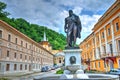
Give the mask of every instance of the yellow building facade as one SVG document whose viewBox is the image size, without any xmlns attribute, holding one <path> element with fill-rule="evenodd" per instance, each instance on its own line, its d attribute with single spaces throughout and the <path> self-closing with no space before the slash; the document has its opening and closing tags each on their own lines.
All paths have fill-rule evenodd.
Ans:
<svg viewBox="0 0 120 80">
<path fill-rule="evenodd" d="M 54 57 L 54 65 L 61 66 L 65 65 L 64 64 L 65 55 L 63 51 L 60 50 L 60 51 L 55 54 Z"/>
<path fill-rule="evenodd" d="M 98 21 L 95 25 L 93 29 L 92 29 L 93 31 L 87 38 L 82 41 L 84 42 L 81 42 L 80 47 L 83 51 L 82 52 L 82 61 L 83 65 L 87 65 L 88 67 L 88 69 L 94 70 L 101 71 L 105 72 L 108 71 L 113 68 L 119 68 L 120 66 L 120 0 L 116 0 L 116 1 L 103 15 Z"/>
</svg>

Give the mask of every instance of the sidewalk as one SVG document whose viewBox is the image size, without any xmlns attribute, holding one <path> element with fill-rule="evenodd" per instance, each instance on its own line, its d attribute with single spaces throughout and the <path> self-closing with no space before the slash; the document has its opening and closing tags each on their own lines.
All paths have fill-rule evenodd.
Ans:
<svg viewBox="0 0 120 80">
<path fill-rule="evenodd" d="M 18 77 L 30 75 L 35 74 L 41 73 L 42 72 L 37 72 L 31 71 L 29 72 L 25 72 L 13 73 L 4 74 L 0 75 L 0 79 L 2 77 Z"/>
</svg>

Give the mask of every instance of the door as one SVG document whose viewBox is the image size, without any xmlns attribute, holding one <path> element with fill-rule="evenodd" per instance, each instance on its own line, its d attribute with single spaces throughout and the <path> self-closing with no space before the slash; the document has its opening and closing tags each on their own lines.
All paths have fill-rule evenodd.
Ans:
<svg viewBox="0 0 120 80">
<path fill-rule="evenodd" d="M 113 61 L 109 60 L 110 65 L 110 69 L 113 69 L 114 67 Z"/>
</svg>

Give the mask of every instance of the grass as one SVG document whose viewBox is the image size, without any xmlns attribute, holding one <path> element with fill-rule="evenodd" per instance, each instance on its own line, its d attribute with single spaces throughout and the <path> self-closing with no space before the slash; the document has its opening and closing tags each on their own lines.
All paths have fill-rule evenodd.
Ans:
<svg viewBox="0 0 120 80">
<path fill-rule="evenodd" d="M 5 78 L 0 78 L 0 80 L 9 80 L 11 79 Z"/>
</svg>

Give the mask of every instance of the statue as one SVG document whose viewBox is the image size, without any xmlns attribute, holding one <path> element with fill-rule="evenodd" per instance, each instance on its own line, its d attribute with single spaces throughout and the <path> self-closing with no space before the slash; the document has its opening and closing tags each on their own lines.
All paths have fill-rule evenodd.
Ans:
<svg viewBox="0 0 120 80">
<path fill-rule="evenodd" d="M 66 34 L 67 32 L 67 47 L 74 47 L 76 43 L 76 38 L 81 38 L 81 34 L 80 33 L 82 28 L 80 18 L 79 20 L 79 16 L 75 15 L 72 10 L 69 10 L 69 15 L 66 19 L 65 17 L 65 24 L 64 29 Z"/>
</svg>

